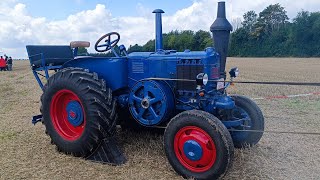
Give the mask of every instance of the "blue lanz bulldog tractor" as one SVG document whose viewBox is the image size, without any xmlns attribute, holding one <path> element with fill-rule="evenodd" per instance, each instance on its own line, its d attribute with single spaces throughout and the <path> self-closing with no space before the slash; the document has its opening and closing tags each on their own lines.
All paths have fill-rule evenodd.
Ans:
<svg viewBox="0 0 320 180">
<path fill-rule="evenodd" d="M 257 144 L 261 138 L 264 127 L 264 117 L 258 106 L 251 100 L 242 96 L 230 96 L 225 92 L 230 83 L 222 82 L 226 80 L 225 66 L 230 33 L 233 29 L 226 17 L 225 2 L 218 2 L 218 17 L 211 27 L 215 48 L 209 47 L 202 52 L 164 50 L 162 42 L 162 10 L 158 9 L 153 12 L 156 16 L 156 47 L 155 52 L 135 52 L 128 54 L 124 45 L 119 46 L 121 53 L 117 53 L 114 49 L 120 39 L 120 35 L 114 32 L 107 34 L 100 38 L 94 48 L 99 52 L 112 51 L 116 57 L 84 57 L 77 56 L 78 47 L 90 47 L 90 42 L 72 42 L 70 46 L 27 46 L 30 61 L 33 72 L 43 91 L 41 98 L 41 116 L 34 117 L 33 124 L 41 120 L 46 128 L 46 133 L 51 137 L 52 143 L 56 145 L 59 151 L 79 157 L 90 158 L 107 162 L 114 158 L 121 157 L 121 152 L 108 140 L 114 135 L 117 125 L 127 128 L 139 128 L 166 127 L 164 135 L 164 148 L 168 159 L 174 170 L 185 178 L 206 179 L 216 179 L 221 177 L 225 174 L 232 163 L 234 154 L 234 147 L 239 148 Z M 239 75 L 238 68 L 233 68 L 230 72 L 231 81 Z M 40 71 L 44 71 L 47 81 L 44 86 L 39 76 Z"/>
</svg>

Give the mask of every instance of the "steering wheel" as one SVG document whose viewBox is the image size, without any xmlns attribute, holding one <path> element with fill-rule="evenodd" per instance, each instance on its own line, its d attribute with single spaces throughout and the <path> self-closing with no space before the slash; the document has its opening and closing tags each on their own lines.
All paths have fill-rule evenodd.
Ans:
<svg viewBox="0 0 320 180">
<path fill-rule="evenodd" d="M 98 52 L 106 52 L 110 50 L 117 45 L 120 40 L 120 36 L 119 33 L 115 32 L 111 32 L 111 33 L 106 34 L 99 39 L 96 43 L 95 46 L 95 50 Z M 116 39 L 114 40 L 112 40 L 112 37 L 116 37 Z M 104 44 L 100 42 L 104 41 Z"/>
</svg>

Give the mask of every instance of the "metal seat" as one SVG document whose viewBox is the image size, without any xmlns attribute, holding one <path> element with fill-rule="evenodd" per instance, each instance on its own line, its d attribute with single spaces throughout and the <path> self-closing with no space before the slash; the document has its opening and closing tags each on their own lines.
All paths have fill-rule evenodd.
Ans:
<svg viewBox="0 0 320 180">
<path fill-rule="evenodd" d="M 72 52 L 71 46 L 64 45 L 62 46 L 41 45 L 40 45 L 28 45 L 26 47 L 31 65 L 32 66 L 38 68 L 36 67 L 53 66 L 58 66 L 62 65 L 66 62 L 74 59 L 73 50 Z"/>
</svg>

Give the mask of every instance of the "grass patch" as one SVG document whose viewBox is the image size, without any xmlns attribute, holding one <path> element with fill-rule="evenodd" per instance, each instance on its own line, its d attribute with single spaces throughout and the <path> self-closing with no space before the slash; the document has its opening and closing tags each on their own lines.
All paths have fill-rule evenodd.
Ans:
<svg viewBox="0 0 320 180">
<path fill-rule="evenodd" d="M 18 80 L 24 80 L 25 78 L 25 76 L 21 76 L 16 79 Z"/>
<path fill-rule="evenodd" d="M 18 93 L 23 96 L 27 96 L 30 92 L 29 90 L 23 89 L 18 92 Z"/>
<path fill-rule="evenodd" d="M 14 88 L 13 87 L 8 85 L 3 85 L 5 86 L 0 86 L 0 94 L 14 91 Z"/>
<path fill-rule="evenodd" d="M 0 97 L 0 114 L 5 114 L 13 110 L 14 108 L 14 102 L 10 101 L 8 101 L 8 98 L 4 96 L 1 96 Z M 1 92 L 0 94 L 1 95 Z"/>
<path fill-rule="evenodd" d="M 16 138 L 18 135 L 18 133 L 16 132 L 8 132 L 10 133 L 3 132 L 5 133 L 1 133 L 0 136 L 0 142 L 7 140 L 11 140 Z"/>
<path fill-rule="evenodd" d="M 13 74 L 13 73 L 9 75 L 9 78 L 13 78 L 17 77 L 17 74 Z"/>
<path fill-rule="evenodd" d="M 320 111 L 320 101 L 303 100 L 301 99 L 295 99 L 293 100 L 286 100 L 285 102 L 286 106 L 292 109 L 303 111 L 307 110 Z"/>
</svg>

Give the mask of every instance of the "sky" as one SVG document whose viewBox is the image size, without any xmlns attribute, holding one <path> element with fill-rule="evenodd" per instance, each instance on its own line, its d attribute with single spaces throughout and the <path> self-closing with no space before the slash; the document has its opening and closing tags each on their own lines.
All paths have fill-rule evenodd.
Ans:
<svg viewBox="0 0 320 180">
<path fill-rule="evenodd" d="M 25 48 L 26 45 L 65 45 L 70 43 L 71 41 L 82 40 L 91 42 L 92 47 L 88 50 L 94 53 L 93 46 L 100 37 L 108 32 L 115 31 L 120 33 L 121 39 L 120 43 L 128 46 L 138 44 L 143 45 L 149 40 L 154 38 L 154 16 L 151 12 L 155 9 L 160 8 L 166 12 L 163 18 L 163 29 L 164 33 L 174 30 L 209 30 L 210 26 L 216 18 L 217 0 L 163 0 L 159 1 L 143 0 L 56 0 L 52 1 L 36 0 L 0 0 L 0 52 L 4 53 L 15 58 L 27 58 L 27 54 Z M 291 0 L 256 0 L 252 1 L 226 0 L 227 12 L 228 19 L 234 23 L 240 21 L 243 14 L 248 11 L 253 10 L 259 13 L 266 7 L 271 4 L 279 3 L 284 6 L 290 18 L 294 18 L 299 11 L 306 10 L 313 12 L 320 10 L 320 0 L 314 0 L 295 1 Z"/>
</svg>

